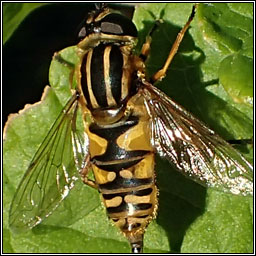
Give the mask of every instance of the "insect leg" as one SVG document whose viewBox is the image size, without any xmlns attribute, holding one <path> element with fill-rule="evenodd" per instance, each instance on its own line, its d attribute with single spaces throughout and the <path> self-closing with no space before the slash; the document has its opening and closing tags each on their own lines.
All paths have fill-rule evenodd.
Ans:
<svg viewBox="0 0 256 256">
<path fill-rule="evenodd" d="M 94 181 L 90 179 L 89 180 L 87 176 L 84 176 L 83 178 L 83 182 L 87 185 L 93 188 L 98 190 L 98 185 L 94 182 L 96 181 Z M 88 168 L 87 168 L 88 170 L 90 169 Z M 87 172 L 88 174 L 88 171 Z"/>
<path fill-rule="evenodd" d="M 191 14 L 187 22 L 183 28 L 181 30 L 177 36 L 175 41 L 172 47 L 168 57 L 162 69 L 161 69 L 154 74 L 151 79 L 152 82 L 157 82 L 155 81 L 161 80 L 165 77 L 167 70 L 173 58 L 177 52 L 178 49 L 181 42 L 182 41 L 185 34 L 185 33 L 189 27 L 189 26 L 195 15 L 195 10 L 197 6 L 197 4 L 196 3 L 193 7 Z"/>
<path fill-rule="evenodd" d="M 156 23 L 155 21 L 154 25 L 149 32 L 146 38 L 146 40 L 142 47 L 141 52 L 139 57 L 144 61 L 146 61 L 148 56 L 149 56 L 151 42 L 152 40 L 152 35 L 154 32 L 158 27 L 161 22 L 162 24 L 162 20 L 160 19 L 161 20 L 156 20 Z"/>
<path fill-rule="evenodd" d="M 93 188 L 98 189 L 98 185 L 96 184 L 94 180 L 88 179 L 88 174 L 91 169 L 90 158 L 90 156 L 88 155 L 85 160 L 85 165 L 83 166 L 85 166 L 80 172 L 81 178 L 82 176 L 82 181 L 87 185 Z"/>
<path fill-rule="evenodd" d="M 64 59 L 63 58 L 59 53 L 60 52 L 55 52 L 53 58 L 53 59 L 62 64 L 63 64 L 71 69 L 74 69 L 75 67 L 73 63 L 69 62 Z"/>
</svg>

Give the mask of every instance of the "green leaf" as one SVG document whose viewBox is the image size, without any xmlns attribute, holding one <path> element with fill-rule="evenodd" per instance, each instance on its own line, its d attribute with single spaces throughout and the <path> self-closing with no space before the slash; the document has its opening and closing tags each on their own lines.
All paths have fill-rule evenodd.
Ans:
<svg viewBox="0 0 256 256">
<path fill-rule="evenodd" d="M 11 36 L 25 17 L 35 9 L 44 5 L 48 3 L 4 3 L 3 6 L 3 43 L 5 43 Z"/>
<path fill-rule="evenodd" d="M 198 252 L 211 253 L 236 253 L 253 252 L 253 224 L 252 220 L 253 216 L 250 212 L 250 206 L 253 202 L 252 198 L 244 198 L 234 197 L 231 195 L 223 195 L 215 191 L 209 191 L 206 202 L 206 212 L 196 220 L 189 228 L 186 233 L 182 247 L 182 252 L 187 253 L 194 253 Z"/>
<path fill-rule="evenodd" d="M 209 38 L 209 43 L 213 45 L 224 55 L 219 67 L 219 76 L 220 82 L 227 92 L 233 99 L 235 101 L 239 103 L 252 104 L 253 72 L 253 46 L 253 5 L 249 3 L 245 4 L 231 3 L 233 4 L 217 4 L 203 5 L 199 12 L 207 22 L 207 23 L 201 26 L 205 34 L 205 37 Z"/>
<path fill-rule="evenodd" d="M 4 252 L 25 253 L 112 253 L 130 253 L 130 248 L 126 240 L 107 218 L 97 192 L 79 182 L 69 196 L 52 215 L 34 229 L 24 234 L 14 234 L 9 231 L 8 222 L 8 210 L 15 191 L 33 155 L 70 95 L 70 75 L 78 60 L 74 46 L 61 51 L 61 56 L 69 65 L 54 61 L 51 64 L 49 76 L 51 88 L 46 89 L 41 102 L 28 107 L 10 120 L 5 128 L 3 161 L 4 179 L 3 224 L 5 235 Z M 248 27 L 252 26 L 251 13 L 251 4 L 227 4 L 218 3 L 214 4 L 200 4 L 194 19 L 169 69 L 166 78 L 157 85 L 171 97 L 204 121 L 226 139 L 251 139 L 253 132 L 252 106 L 243 100 L 253 94 L 247 83 L 239 83 L 241 93 L 237 93 L 237 86 L 233 87 L 234 82 L 229 82 L 229 68 L 225 61 L 234 56 L 251 59 L 252 42 L 237 31 L 249 31 Z M 250 253 L 253 247 L 252 220 L 252 198 L 229 195 L 206 189 L 170 169 L 170 165 L 165 161 L 158 159 L 156 168 L 159 191 L 159 210 L 157 219 L 150 224 L 145 234 L 145 252 L 194 252 L 201 253 L 212 252 L 227 253 L 231 252 Z M 166 4 L 159 3 L 146 5 L 142 4 L 136 9 L 134 20 L 139 31 L 138 49 L 157 18 L 165 20 L 153 34 L 151 57 L 147 63 L 148 76 L 157 71 L 164 62 L 179 30 L 186 22 L 191 12 L 192 3 L 178 3 Z M 251 73 L 244 66 L 241 70 L 241 79 Z M 224 86 L 220 76 L 222 71 L 228 87 Z M 227 29 L 227 20 L 233 26 L 232 33 Z M 238 60 L 237 66 L 244 64 L 243 60 Z M 247 157 L 252 160 L 252 149 Z M 245 154 L 250 149 L 244 149 Z"/>
<path fill-rule="evenodd" d="M 253 66 L 253 62 L 252 58 L 249 58 L 239 53 L 237 54 L 233 54 L 225 58 L 220 64 L 219 75 L 221 83 L 225 89 L 230 95 L 233 99 L 235 101 L 239 103 L 246 103 L 252 105 L 253 103 Z"/>
</svg>

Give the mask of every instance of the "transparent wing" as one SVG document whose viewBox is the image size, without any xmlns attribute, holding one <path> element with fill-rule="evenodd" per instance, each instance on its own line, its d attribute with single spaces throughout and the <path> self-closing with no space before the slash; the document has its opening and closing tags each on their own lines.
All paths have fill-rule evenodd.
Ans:
<svg viewBox="0 0 256 256">
<path fill-rule="evenodd" d="M 44 140 L 35 154 L 24 176 L 19 185 L 12 202 L 9 219 L 10 226 L 13 230 L 22 231 L 29 229 L 40 223 L 44 218 L 49 216 L 58 206 L 61 201 L 68 195 L 80 173 L 76 170 L 82 162 L 87 153 L 86 143 L 85 138 L 76 131 L 76 127 L 77 95 L 74 94 L 63 109 Z"/>
<path fill-rule="evenodd" d="M 145 84 L 142 88 L 142 93 L 145 99 L 145 103 L 151 116 L 152 143 L 157 152 L 162 156 L 166 158 L 181 172 L 199 183 L 208 187 L 214 187 L 226 192 L 230 192 L 234 194 L 249 195 L 253 194 L 253 167 L 244 157 L 229 144 L 183 108 L 173 101 L 165 94 L 150 84 Z"/>
</svg>

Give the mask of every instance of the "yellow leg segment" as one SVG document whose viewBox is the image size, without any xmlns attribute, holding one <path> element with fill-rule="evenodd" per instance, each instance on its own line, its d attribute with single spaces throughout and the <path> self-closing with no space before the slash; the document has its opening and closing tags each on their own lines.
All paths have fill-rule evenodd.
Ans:
<svg viewBox="0 0 256 256">
<path fill-rule="evenodd" d="M 185 33 L 189 27 L 190 24 L 193 19 L 195 14 L 195 10 L 197 6 L 197 4 L 196 3 L 193 7 L 191 14 L 187 22 L 183 28 L 181 30 L 177 36 L 175 41 L 172 47 L 168 57 L 162 69 L 161 69 L 154 74 L 151 79 L 154 82 L 161 80 L 165 77 L 167 70 L 173 59 L 173 58 L 177 52 L 180 44 L 184 37 Z"/>
</svg>

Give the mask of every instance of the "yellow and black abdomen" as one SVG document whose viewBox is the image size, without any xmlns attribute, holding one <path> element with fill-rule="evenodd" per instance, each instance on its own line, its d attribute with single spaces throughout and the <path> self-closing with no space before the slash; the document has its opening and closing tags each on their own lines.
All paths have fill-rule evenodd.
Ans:
<svg viewBox="0 0 256 256">
<path fill-rule="evenodd" d="M 108 215 L 128 238 L 131 243 L 136 245 L 142 244 L 142 240 L 145 229 L 150 221 L 155 215 L 157 207 L 157 189 L 155 185 L 154 166 L 154 153 L 150 141 L 150 133 L 148 120 L 143 120 L 134 114 L 124 118 L 117 122 L 109 125 L 99 125 L 95 123 L 91 124 L 89 128 L 91 162 L 96 182 L 107 210 Z"/>
</svg>

